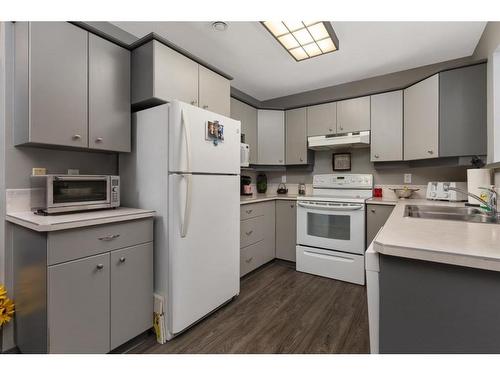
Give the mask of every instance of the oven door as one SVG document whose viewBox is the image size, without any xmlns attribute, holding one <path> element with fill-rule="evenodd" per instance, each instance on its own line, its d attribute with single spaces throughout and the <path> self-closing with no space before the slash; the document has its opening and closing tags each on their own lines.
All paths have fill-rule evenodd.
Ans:
<svg viewBox="0 0 500 375">
<path fill-rule="evenodd" d="M 352 253 L 363 254 L 365 241 L 365 211 L 363 203 L 348 203 L 305 201 L 299 201 L 297 215 L 297 239 L 298 245 L 313 247 Z"/>
<path fill-rule="evenodd" d="M 110 204 L 110 180 L 109 176 L 50 176 L 47 180 L 47 209 L 55 209 L 67 207 L 73 207 L 81 209 L 96 207 L 103 207 Z"/>
</svg>

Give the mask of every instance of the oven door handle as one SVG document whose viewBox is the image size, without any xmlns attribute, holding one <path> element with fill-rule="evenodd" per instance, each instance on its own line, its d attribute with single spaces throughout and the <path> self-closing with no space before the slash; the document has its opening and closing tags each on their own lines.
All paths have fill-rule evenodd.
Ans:
<svg viewBox="0 0 500 375">
<path fill-rule="evenodd" d="M 325 205 L 313 204 L 302 202 L 298 202 L 298 205 L 301 207 L 313 209 L 325 210 L 332 211 L 352 211 L 359 210 L 363 208 L 363 204 L 357 205 L 341 206 Z"/>
</svg>

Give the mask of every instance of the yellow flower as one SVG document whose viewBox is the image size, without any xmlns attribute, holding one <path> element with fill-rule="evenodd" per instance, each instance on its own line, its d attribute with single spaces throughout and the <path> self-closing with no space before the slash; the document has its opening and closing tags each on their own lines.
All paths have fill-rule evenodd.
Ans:
<svg viewBox="0 0 500 375">
<path fill-rule="evenodd" d="M 3 301 L 6 297 L 7 292 L 4 286 L 0 284 L 0 301 Z"/>
<path fill-rule="evenodd" d="M 3 285 L 0 285 L 0 327 L 1 327 L 6 324 L 11 320 L 13 316 L 15 311 L 15 307 L 13 301 L 8 298 L 6 290 Z"/>
</svg>

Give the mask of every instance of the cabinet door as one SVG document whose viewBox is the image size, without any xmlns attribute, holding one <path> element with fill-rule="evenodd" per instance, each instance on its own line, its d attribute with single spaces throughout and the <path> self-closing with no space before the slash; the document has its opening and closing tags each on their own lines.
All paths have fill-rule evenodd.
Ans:
<svg viewBox="0 0 500 375">
<path fill-rule="evenodd" d="M 486 96 L 486 63 L 463 68 L 446 71 L 439 74 L 439 156 L 444 157 L 474 155 L 487 155 Z"/>
<path fill-rule="evenodd" d="M 257 109 L 246 104 L 238 100 L 231 98 L 231 118 L 241 121 L 241 132 L 245 137 L 244 143 L 249 144 L 250 150 L 250 163 L 253 164 L 257 163 Z"/>
<path fill-rule="evenodd" d="M 335 134 L 336 130 L 337 120 L 337 103 L 334 102 L 307 107 L 307 136 L 319 136 L 331 134 Z"/>
<path fill-rule="evenodd" d="M 307 164 L 307 119 L 306 108 L 299 108 L 297 109 L 289 110 L 285 112 L 285 123 L 286 127 L 285 131 L 286 147 L 286 165 L 294 165 Z"/>
<path fill-rule="evenodd" d="M 292 201 L 282 201 L 278 200 L 276 203 L 276 258 L 282 259 L 294 262 L 296 261 L 296 202 Z"/>
<path fill-rule="evenodd" d="M 96 149 L 123 152 L 129 152 L 131 139 L 130 78 L 130 52 L 127 50 L 97 36 L 89 33 L 89 147 Z"/>
<path fill-rule="evenodd" d="M 274 110 L 258 110 L 258 164 L 271 165 L 285 165 L 285 149 L 284 145 L 285 141 L 284 111 Z"/>
<path fill-rule="evenodd" d="M 398 161 L 403 160 L 403 94 L 401 90 L 371 96 L 371 162 L 382 161 Z"/>
<path fill-rule="evenodd" d="M 111 252 L 111 349 L 115 348 L 152 327 L 153 303 L 153 242 L 148 243 Z"/>
<path fill-rule="evenodd" d="M 199 65 L 199 106 L 204 109 L 229 117 L 230 115 L 230 84 L 229 80 L 203 66 Z"/>
<path fill-rule="evenodd" d="M 109 352 L 110 348 L 110 269 L 109 252 L 102 255 L 98 255 L 48 267 L 48 305 L 49 353 L 93 353 L 97 354 Z"/>
<path fill-rule="evenodd" d="M 265 245 L 264 258 L 263 258 L 265 262 L 269 261 L 275 258 L 276 255 L 275 250 L 275 246 L 276 242 L 275 238 L 276 234 L 275 227 L 275 222 L 276 208 L 275 201 L 269 201 L 261 203 L 262 206 L 263 218 L 262 217 L 264 232 L 264 241 L 263 239 Z"/>
<path fill-rule="evenodd" d="M 367 230 L 366 239 L 367 241 L 366 246 L 368 247 L 372 242 L 380 229 L 385 223 L 395 207 L 391 205 L 383 205 L 367 204 Z"/>
<path fill-rule="evenodd" d="M 88 111 L 87 98 L 88 70 L 87 59 L 88 33 L 80 28 L 65 22 L 32 22 L 30 26 L 29 34 L 30 40 L 30 90 L 31 124 L 29 135 L 29 142 L 56 145 L 83 147 L 88 147 Z"/>
<path fill-rule="evenodd" d="M 169 102 L 175 99 L 194 105 L 198 105 L 198 64 L 186 57 L 166 46 L 156 41 L 152 41 L 153 45 L 153 86 L 153 97 Z"/>
<path fill-rule="evenodd" d="M 337 133 L 344 133 L 360 131 L 370 130 L 370 96 L 357 98 L 337 102 Z"/>
<path fill-rule="evenodd" d="M 439 156 L 438 150 L 439 120 L 439 76 L 437 74 L 404 90 L 404 160 L 410 160 L 434 158 Z"/>
</svg>

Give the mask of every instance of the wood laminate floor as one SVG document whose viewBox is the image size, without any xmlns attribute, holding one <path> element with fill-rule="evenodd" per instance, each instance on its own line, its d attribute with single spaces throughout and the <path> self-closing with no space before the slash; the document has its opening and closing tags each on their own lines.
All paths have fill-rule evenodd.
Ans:
<svg viewBox="0 0 500 375">
<path fill-rule="evenodd" d="M 294 263 L 274 261 L 241 279 L 241 289 L 239 297 L 171 341 L 163 345 L 157 344 L 153 334 L 146 334 L 118 349 L 122 353 L 155 353 L 159 354 L 174 353 L 359 353 L 369 353 L 369 344 L 366 290 L 361 286 L 303 273 L 296 272 Z"/>
</svg>

